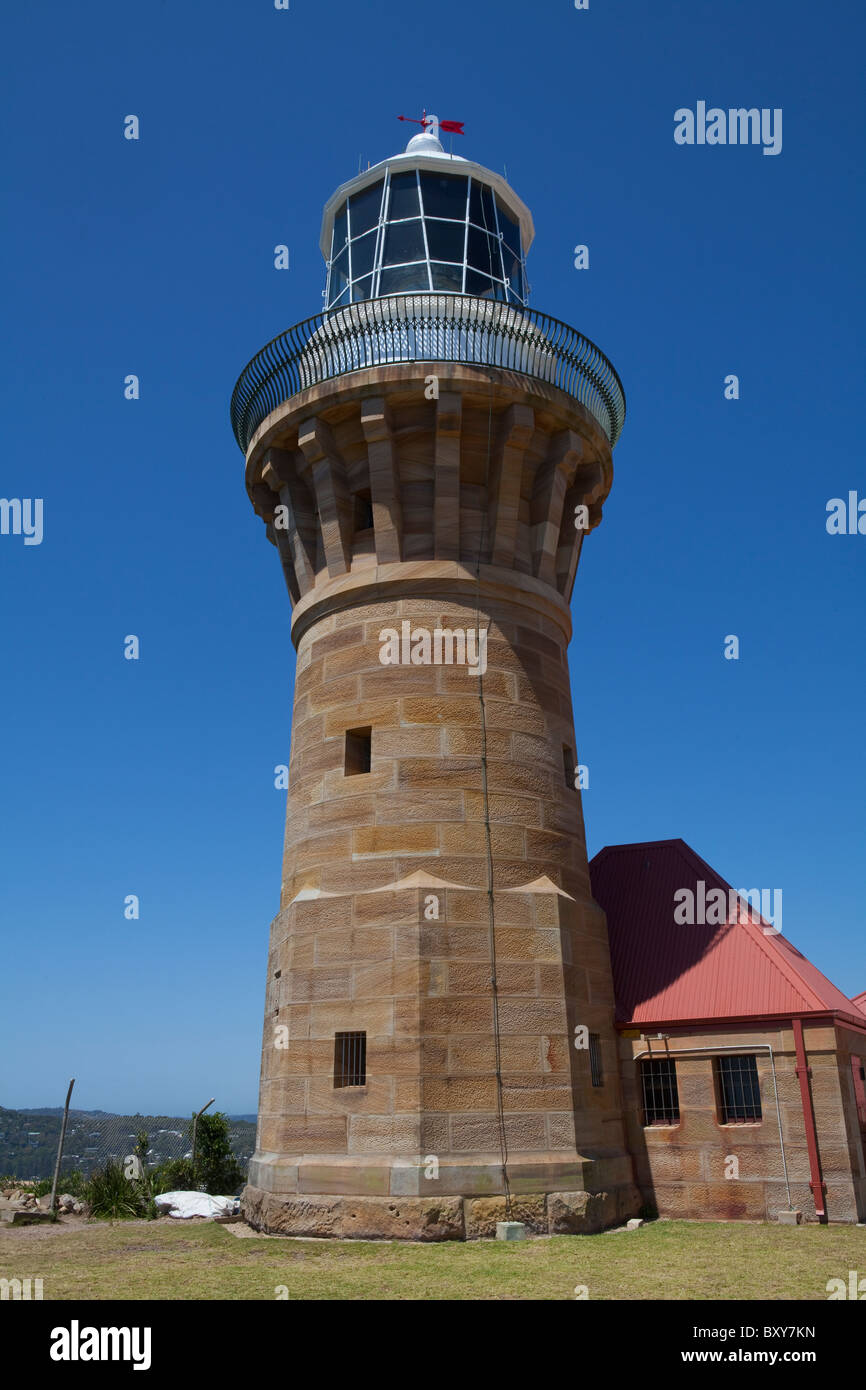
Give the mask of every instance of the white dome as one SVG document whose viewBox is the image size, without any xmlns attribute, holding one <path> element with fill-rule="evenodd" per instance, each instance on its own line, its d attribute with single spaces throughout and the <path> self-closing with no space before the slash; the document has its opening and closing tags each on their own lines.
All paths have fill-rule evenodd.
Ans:
<svg viewBox="0 0 866 1390">
<path fill-rule="evenodd" d="M 443 147 L 439 139 L 433 134 L 425 131 L 412 137 L 406 147 L 405 153 L 415 153 L 438 154 L 444 153 Z"/>
</svg>

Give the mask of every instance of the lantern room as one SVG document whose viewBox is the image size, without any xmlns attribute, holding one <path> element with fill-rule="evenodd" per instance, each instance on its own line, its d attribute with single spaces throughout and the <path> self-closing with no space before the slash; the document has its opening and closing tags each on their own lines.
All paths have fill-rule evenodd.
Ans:
<svg viewBox="0 0 866 1390">
<path fill-rule="evenodd" d="M 531 214 L 502 176 L 442 149 L 436 119 L 429 117 L 423 134 L 413 137 L 404 153 L 379 163 L 340 187 L 325 207 L 320 245 L 328 266 L 325 302 L 328 310 L 364 300 L 414 292 L 454 293 L 524 305 L 529 301 L 524 259 L 534 236 Z"/>
</svg>

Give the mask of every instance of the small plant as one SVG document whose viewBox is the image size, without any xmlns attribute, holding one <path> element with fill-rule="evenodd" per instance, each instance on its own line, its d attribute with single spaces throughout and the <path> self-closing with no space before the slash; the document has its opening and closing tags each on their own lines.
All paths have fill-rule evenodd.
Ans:
<svg viewBox="0 0 866 1390">
<path fill-rule="evenodd" d="M 109 1160 L 102 1169 L 94 1172 L 88 1184 L 86 1199 L 91 1215 L 105 1219 L 119 1220 L 146 1217 L 152 1219 L 158 1212 L 146 1184 L 141 1181 L 127 1178 L 121 1163 L 115 1160 Z"/>
</svg>

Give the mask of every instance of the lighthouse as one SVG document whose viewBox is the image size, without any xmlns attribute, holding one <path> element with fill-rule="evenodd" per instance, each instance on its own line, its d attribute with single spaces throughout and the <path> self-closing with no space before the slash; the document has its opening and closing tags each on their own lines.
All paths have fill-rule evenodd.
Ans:
<svg viewBox="0 0 866 1390">
<path fill-rule="evenodd" d="M 576 329 L 530 306 L 526 259 L 534 234 L 532 215 L 504 177 L 443 149 L 437 118 L 426 116 L 405 149 L 338 187 L 324 208 L 320 246 L 327 265 L 323 310 L 273 339 L 246 366 L 232 395 L 232 427 L 245 456 L 247 494 L 278 556 L 291 604 L 296 670 L 280 905 L 270 929 L 257 1139 L 242 1206 L 260 1230 L 298 1235 L 433 1240 L 491 1236 L 503 1220 L 543 1233 L 596 1230 L 635 1214 L 639 1203 L 624 1134 L 606 921 L 590 890 L 567 656 L 572 633 L 571 598 L 582 547 L 601 519 L 625 408 L 620 378 L 600 350 Z"/>
</svg>

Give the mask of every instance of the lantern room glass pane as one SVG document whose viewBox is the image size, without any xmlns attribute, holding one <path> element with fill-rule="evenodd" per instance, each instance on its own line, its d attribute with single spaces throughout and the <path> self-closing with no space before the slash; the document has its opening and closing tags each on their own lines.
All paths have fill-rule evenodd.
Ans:
<svg viewBox="0 0 866 1390">
<path fill-rule="evenodd" d="M 465 177 L 424 172 L 420 176 L 424 212 L 426 216 L 465 221 L 466 212 L 467 182 Z"/>
<path fill-rule="evenodd" d="M 376 184 L 352 196 L 349 201 L 350 225 L 351 237 L 357 237 L 376 225 L 379 220 L 384 180 L 379 180 Z"/>
<path fill-rule="evenodd" d="M 380 274 L 379 296 L 383 296 L 410 291 L 426 291 L 430 288 L 426 261 L 418 264 L 385 269 Z"/>
<path fill-rule="evenodd" d="M 344 248 L 332 264 L 329 285 L 329 301 L 333 302 L 346 286 L 348 282 L 348 248 Z"/>
<path fill-rule="evenodd" d="M 347 237 L 347 212 L 345 203 L 343 207 L 337 215 L 334 223 L 332 247 L 332 257 L 340 252 L 345 244 Z"/>
<path fill-rule="evenodd" d="M 492 193 L 488 186 L 479 184 L 474 178 L 471 183 L 469 209 L 469 216 L 470 222 L 494 232 L 496 231 L 495 217 Z"/>
<path fill-rule="evenodd" d="M 377 234 L 375 230 L 351 242 L 352 272 L 353 280 L 361 277 L 371 272 L 373 268 Z"/>
<path fill-rule="evenodd" d="M 416 170 L 392 175 L 390 183 L 390 194 L 388 214 L 388 221 L 392 222 L 402 219 L 418 217 L 420 213 Z"/>
<path fill-rule="evenodd" d="M 368 275 L 361 280 L 354 282 L 352 288 L 352 302 L 357 302 L 371 298 L 372 292 L 372 275 Z"/>
<path fill-rule="evenodd" d="M 513 254 L 507 246 L 503 246 L 503 256 L 505 273 L 510 282 L 511 287 L 522 300 L 524 291 L 522 267 L 520 261 Z"/>
<path fill-rule="evenodd" d="M 465 224 L 427 218 L 426 225 L 429 253 L 432 260 L 462 262 L 464 257 L 465 235 Z"/>
<path fill-rule="evenodd" d="M 466 276 L 466 293 L 477 297 L 505 299 L 504 285 L 496 287 L 490 277 L 481 274 L 468 268 Z"/>
<path fill-rule="evenodd" d="M 463 266 L 435 263 L 431 263 L 432 289 L 440 291 L 462 292 L 463 278 Z"/>
<path fill-rule="evenodd" d="M 421 218 L 406 222 L 387 226 L 383 265 L 391 265 L 425 259 L 424 239 Z"/>
<path fill-rule="evenodd" d="M 470 226 L 468 235 L 467 256 L 468 263 L 473 269 L 502 278 L 503 274 L 499 252 L 499 246 L 498 239 L 491 237 L 486 233 Z"/>
<path fill-rule="evenodd" d="M 497 198 L 496 203 L 500 229 L 507 247 L 520 259 L 522 251 L 519 226 L 510 213 L 506 209 L 501 201 Z"/>
</svg>

